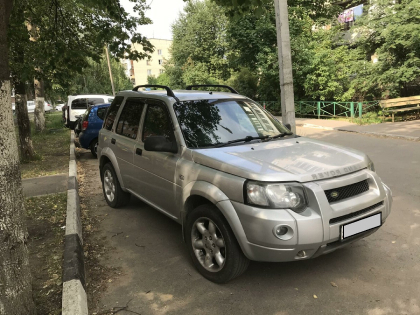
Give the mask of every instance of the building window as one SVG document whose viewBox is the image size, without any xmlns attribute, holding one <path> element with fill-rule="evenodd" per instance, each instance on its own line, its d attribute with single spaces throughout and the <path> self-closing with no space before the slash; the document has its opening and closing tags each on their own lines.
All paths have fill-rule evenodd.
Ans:
<svg viewBox="0 0 420 315">
<path fill-rule="evenodd" d="M 163 64 L 163 60 L 161 59 L 158 60 L 160 66 L 161 65 Z"/>
<path fill-rule="evenodd" d="M 152 70 L 150 69 L 147 70 L 147 74 L 149 77 L 152 73 Z"/>
<path fill-rule="evenodd" d="M 158 49 L 158 55 L 162 55 L 162 50 L 160 49 Z"/>
<path fill-rule="evenodd" d="M 159 69 L 160 73 L 160 74 L 164 73 L 164 69 Z"/>
<path fill-rule="evenodd" d="M 151 61 L 150 60 L 146 60 L 146 64 L 149 65 L 151 65 Z"/>
</svg>

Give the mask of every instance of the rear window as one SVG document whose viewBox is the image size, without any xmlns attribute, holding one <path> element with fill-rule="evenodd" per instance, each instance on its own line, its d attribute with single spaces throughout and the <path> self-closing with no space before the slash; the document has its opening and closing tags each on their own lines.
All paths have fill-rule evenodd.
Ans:
<svg viewBox="0 0 420 315">
<path fill-rule="evenodd" d="M 104 121 L 103 129 L 104 128 L 108 130 L 111 130 L 115 119 L 118 112 L 119 108 L 124 100 L 124 97 L 122 96 L 116 96 L 111 105 L 108 109 L 106 117 Z"/>
<path fill-rule="evenodd" d="M 103 98 L 79 98 L 74 100 L 73 100 L 71 104 L 71 109 L 87 109 L 88 107 L 89 106 L 101 104 L 105 103 Z"/>
<path fill-rule="evenodd" d="M 103 120 L 106 114 L 107 110 L 110 107 L 100 107 L 102 108 L 98 108 L 97 112 L 97 116 L 102 120 Z"/>
</svg>

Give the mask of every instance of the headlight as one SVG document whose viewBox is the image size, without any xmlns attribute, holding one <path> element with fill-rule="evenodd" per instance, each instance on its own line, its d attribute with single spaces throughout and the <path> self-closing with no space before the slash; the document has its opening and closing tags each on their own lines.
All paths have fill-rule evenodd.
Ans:
<svg viewBox="0 0 420 315">
<path fill-rule="evenodd" d="M 307 203 L 303 187 L 302 185 L 295 183 L 275 183 L 269 184 L 250 181 L 246 182 L 245 193 L 246 194 L 245 199 L 248 204 L 280 209 L 290 209 L 298 213 L 304 211 L 307 206 Z"/>
<path fill-rule="evenodd" d="M 375 172 L 375 169 L 374 164 L 370 158 L 368 158 L 368 164 L 367 168 L 372 171 Z"/>
</svg>

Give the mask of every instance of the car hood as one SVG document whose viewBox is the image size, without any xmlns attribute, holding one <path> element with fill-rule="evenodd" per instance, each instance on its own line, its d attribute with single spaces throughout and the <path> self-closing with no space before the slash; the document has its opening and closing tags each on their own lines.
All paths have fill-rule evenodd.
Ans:
<svg viewBox="0 0 420 315">
<path fill-rule="evenodd" d="M 192 159 L 196 163 L 244 178 L 261 181 L 290 181 L 305 182 L 335 177 L 354 172 L 367 167 L 369 160 L 366 154 L 355 150 L 303 137 L 289 139 L 218 148 L 192 150 Z"/>
</svg>

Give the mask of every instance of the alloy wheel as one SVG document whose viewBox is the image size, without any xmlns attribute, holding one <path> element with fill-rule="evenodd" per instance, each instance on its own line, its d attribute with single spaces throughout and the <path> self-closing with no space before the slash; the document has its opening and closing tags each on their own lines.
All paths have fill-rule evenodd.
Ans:
<svg viewBox="0 0 420 315">
<path fill-rule="evenodd" d="M 191 238 L 193 250 L 200 264 L 207 270 L 211 272 L 217 272 L 221 270 L 225 264 L 226 260 L 226 250 L 224 238 L 216 224 L 211 220 L 207 218 L 200 218 L 195 221 L 191 233 Z"/>
<path fill-rule="evenodd" d="M 114 179 L 110 170 L 106 170 L 104 174 L 104 185 L 106 197 L 111 203 L 114 200 L 115 196 L 115 184 Z"/>
</svg>

